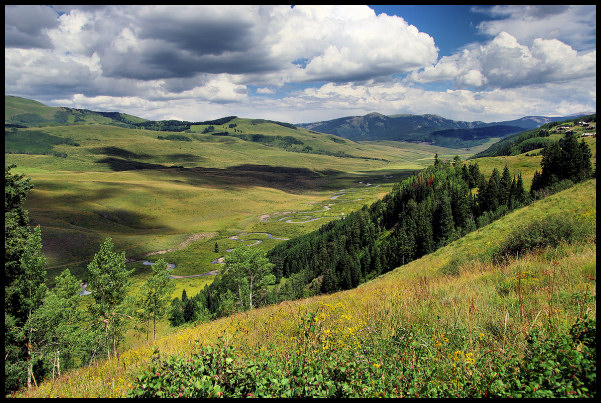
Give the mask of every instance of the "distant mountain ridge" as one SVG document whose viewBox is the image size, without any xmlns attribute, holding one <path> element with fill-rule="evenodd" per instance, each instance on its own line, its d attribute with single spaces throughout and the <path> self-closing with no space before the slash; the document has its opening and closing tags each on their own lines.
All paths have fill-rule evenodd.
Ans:
<svg viewBox="0 0 601 403">
<path fill-rule="evenodd" d="M 529 116 L 509 121 L 487 123 L 480 121 L 456 121 L 433 114 L 414 115 L 410 114 L 385 115 L 375 112 L 361 116 L 349 116 L 326 121 L 296 124 L 259 119 L 255 121 L 268 122 L 291 128 L 299 127 L 323 133 L 339 136 L 353 141 L 382 140 L 421 142 L 452 148 L 467 148 L 483 144 L 493 138 L 501 138 L 527 130 L 534 129 L 544 124 L 592 114 L 588 113 L 575 114 L 563 117 Z M 93 123 L 106 124 L 129 128 L 142 128 L 150 130 L 180 132 L 189 130 L 192 125 L 207 124 L 223 124 L 236 117 L 229 116 L 209 121 L 195 122 L 172 120 L 153 121 L 119 112 L 102 112 L 66 107 L 49 107 L 37 101 L 5 94 L 5 125 L 16 127 L 28 127 L 44 125 L 61 125 Z"/>
<path fill-rule="evenodd" d="M 500 138 L 526 130 L 533 129 L 550 122 L 563 120 L 573 117 L 584 116 L 591 113 L 576 114 L 564 117 L 528 116 L 513 120 L 507 121 L 486 123 L 481 121 L 457 121 L 430 114 L 418 115 L 402 114 L 388 116 L 373 112 L 363 116 L 349 116 L 326 121 L 295 124 L 299 127 L 311 130 L 335 135 L 356 141 L 371 140 L 419 141 L 449 147 L 469 147 L 485 143 L 491 138 Z"/>
</svg>

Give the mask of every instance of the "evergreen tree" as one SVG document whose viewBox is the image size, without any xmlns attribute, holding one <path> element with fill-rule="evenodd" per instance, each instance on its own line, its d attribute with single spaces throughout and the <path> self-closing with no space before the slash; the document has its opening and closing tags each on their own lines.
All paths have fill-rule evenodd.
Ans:
<svg viewBox="0 0 601 403">
<path fill-rule="evenodd" d="M 459 181 L 451 184 L 450 188 L 451 208 L 455 226 L 457 228 L 463 228 L 471 213 L 470 206 L 470 191 L 465 183 Z"/>
<path fill-rule="evenodd" d="M 593 176 L 593 170 L 591 162 L 592 154 L 589 146 L 582 139 L 579 145 L 579 157 L 577 165 L 577 181 L 581 181 L 585 179 Z"/>
<path fill-rule="evenodd" d="M 4 306 L 5 317 L 4 326 L 5 354 L 5 395 L 24 384 L 27 377 L 28 365 L 26 361 L 27 355 L 27 344 L 22 329 L 27 319 L 28 310 L 21 305 L 22 295 L 23 271 L 21 259 L 25 252 L 27 242 L 31 234 L 28 213 L 23 206 L 29 192 L 33 186 L 30 182 L 30 178 L 24 179 L 24 175 L 13 174 L 11 170 L 17 166 L 13 164 L 5 166 L 5 242 L 4 297 L 5 301 Z"/>
<path fill-rule="evenodd" d="M 580 180 L 579 175 L 579 167 L 581 166 L 582 156 L 577 140 L 573 133 L 569 132 L 561 139 L 559 143 L 561 150 L 561 157 L 552 163 L 557 164 L 557 177 L 559 180 L 564 179 L 570 179 L 577 183 Z"/>
<path fill-rule="evenodd" d="M 30 182 L 30 178 L 24 179 L 24 175 L 19 175 L 9 172 L 17 166 L 13 164 L 5 167 L 5 269 L 4 274 L 5 296 L 5 312 L 14 317 L 21 325 L 25 320 L 25 316 L 23 312 L 17 312 L 20 310 L 19 301 L 20 295 L 8 292 L 14 281 L 20 277 L 21 273 L 21 265 L 20 260 L 25 248 L 26 240 L 30 234 L 28 213 L 23 206 L 29 191 L 34 187 Z"/>
<path fill-rule="evenodd" d="M 434 244 L 432 223 L 432 211 L 428 202 L 423 202 L 417 205 L 416 226 L 416 256 L 422 256 L 431 252 L 434 248 Z"/>
<path fill-rule="evenodd" d="M 541 182 L 541 188 L 550 185 L 550 184 L 558 181 L 562 176 L 562 165 L 563 167 L 562 159 L 563 157 L 561 148 L 558 142 L 553 142 L 541 151 L 542 156 L 541 165 L 542 170 L 540 184 Z"/>
<path fill-rule="evenodd" d="M 445 192 L 440 198 L 434 213 L 433 222 L 433 240 L 434 244 L 441 246 L 447 243 L 454 235 L 455 228 L 451 205 L 449 197 Z"/>
<path fill-rule="evenodd" d="M 485 187 L 486 183 L 486 181 L 484 175 L 480 172 L 478 164 L 470 164 L 469 167 L 470 177 L 469 188 L 476 188 L 476 187 L 481 189 Z"/>
<path fill-rule="evenodd" d="M 185 321 L 184 317 L 182 300 L 176 297 L 172 299 L 169 311 L 168 318 L 170 325 L 174 327 L 182 325 Z"/>
<path fill-rule="evenodd" d="M 581 181 L 592 175 L 591 156 L 590 148 L 583 140 L 579 144 L 573 134 L 569 133 L 559 142 L 555 142 L 550 144 L 541 151 L 543 157 L 541 163 L 542 172 L 537 175 L 536 172 L 531 187 L 531 193 L 534 197 L 536 191 L 550 186 L 555 183 L 566 179 L 575 182 Z"/>
<path fill-rule="evenodd" d="M 398 232 L 397 238 L 397 245 L 399 257 L 398 265 L 403 265 L 409 262 L 413 259 L 414 252 L 416 246 L 414 237 L 412 233 L 408 233 L 405 228 L 401 228 Z"/>
<path fill-rule="evenodd" d="M 333 270 L 328 266 L 324 272 L 323 279 L 321 285 L 320 291 L 323 293 L 329 293 L 337 291 L 339 289 L 337 283 L 335 274 Z"/>
<path fill-rule="evenodd" d="M 481 214 L 487 211 L 494 212 L 496 211 L 500 204 L 500 178 L 499 171 L 494 167 L 491 175 L 484 189 L 480 189 L 478 195 L 478 199 L 479 209 Z"/>
<path fill-rule="evenodd" d="M 508 166 L 506 164 L 500 179 L 499 186 L 499 204 L 502 205 L 509 206 L 512 180 L 509 170 Z"/>
<path fill-rule="evenodd" d="M 193 299 L 190 298 L 186 300 L 186 301 L 183 305 L 183 319 L 185 323 L 191 322 L 195 321 L 196 317 L 196 305 Z"/>
<path fill-rule="evenodd" d="M 524 188 L 523 181 L 521 173 L 520 173 L 517 178 L 513 177 L 512 184 L 510 190 L 509 208 L 512 209 L 525 205 L 528 201 L 528 195 Z"/>
</svg>

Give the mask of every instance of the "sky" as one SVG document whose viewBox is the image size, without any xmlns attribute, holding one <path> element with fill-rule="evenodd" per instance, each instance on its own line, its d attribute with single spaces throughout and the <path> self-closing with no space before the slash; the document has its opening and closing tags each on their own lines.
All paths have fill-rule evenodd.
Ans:
<svg viewBox="0 0 601 403">
<path fill-rule="evenodd" d="M 535 115 L 557 116 L 596 111 L 596 5 L 403 5 L 399 6 L 335 5 L 212 5 L 85 5 L 79 6 L 5 5 L 5 94 L 33 99 L 48 105 L 104 111 L 118 111 L 152 120 L 173 119 L 199 121 L 234 115 L 296 123 L 306 123 L 377 112 L 384 114 L 436 114 L 452 120 L 494 122 Z"/>
</svg>

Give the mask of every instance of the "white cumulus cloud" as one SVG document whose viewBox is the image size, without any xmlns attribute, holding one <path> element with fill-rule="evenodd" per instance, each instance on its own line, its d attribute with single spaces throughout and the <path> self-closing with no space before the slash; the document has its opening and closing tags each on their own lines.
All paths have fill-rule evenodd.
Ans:
<svg viewBox="0 0 601 403">
<path fill-rule="evenodd" d="M 411 75 L 409 79 L 423 83 L 439 81 L 452 80 L 458 88 L 474 87 L 481 88 L 505 88 L 518 87 L 590 78 L 596 76 L 596 50 L 585 52 L 578 52 L 566 44 L 556 39 L 548 39 L 536 38 L 530 47 L 519 43 L 515 37 L 506 32 L 501 32 L 493 40 L 483 45 L 474 45 L 454 55 L 441 58 L 439 62 Z"/>
</svg>

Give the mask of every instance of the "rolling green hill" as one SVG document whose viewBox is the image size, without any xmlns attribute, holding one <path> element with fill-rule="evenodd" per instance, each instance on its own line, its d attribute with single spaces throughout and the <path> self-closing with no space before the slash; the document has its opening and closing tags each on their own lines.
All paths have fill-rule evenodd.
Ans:
<svg viewBox="0 0 601 403">
<path fill-rule="evenodd" d="M 144 119 L 121 113 L 106 113 L 96 112 L 84 109 L 78 109 L 63 107 L 49 107 L 39 102 L 15 96 L 5 95 L 5 125 L 14 125 L 17 127 L 35 127 L 59 125 L 74 124 L 109 124 L 121 126 L 129 124 L 140 123 L 146 121 Z"/>
</svg>

